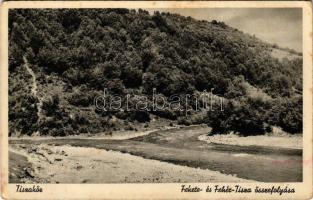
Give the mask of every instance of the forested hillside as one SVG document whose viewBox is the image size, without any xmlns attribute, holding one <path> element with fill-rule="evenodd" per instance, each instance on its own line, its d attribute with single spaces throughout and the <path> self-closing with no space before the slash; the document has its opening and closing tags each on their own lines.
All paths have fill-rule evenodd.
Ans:
<svg viewBox="0 0 313 200">
<path fill-rule="evenodd" d="M 271 126 L 278 126 L 290 133 L 302 133 L 302 55 L 293 51 L 280 48 L 276 45 L 269 44 L 218 21 L 201 21 L 175 14 L 157 12 L 153 14 L 143 10 L 109 9 L 11 9 L 9 13 L 9 116 L 10 134 L 35 134 L 61 136 L 83 133 L 95 133 L 120 129 L 130 129 L 133 123 L 149 123 L 152 115 L 186 124 L 206 123 L 213 128 L 213 133 L 226 133 L 234 131 L 244 135 L 264 134 L 271 131 Z M 102 94 L 105 87 L 108 91 L 108 96 L 130 94 L 130 102 L 136 102 L 136 99 L 145 98 L 151 101 L 153 88 L 159 93 L 165 96 L 190 94 L 198 95 L 213 88 L 216 95 L 226 98 L 224 111 L 207 111 L 199 117 L 199 112 L 194 111 L 194 105 L 190 105 L 190 111 L 186 117 L 185 112 L 168 109 L 159 111 L 144 110 L 116 111 L 101 112 L 95 109 L 94 98 Z M 278 58 L 272 54 L 278 49 L 294 56 Z"/>
</svg>

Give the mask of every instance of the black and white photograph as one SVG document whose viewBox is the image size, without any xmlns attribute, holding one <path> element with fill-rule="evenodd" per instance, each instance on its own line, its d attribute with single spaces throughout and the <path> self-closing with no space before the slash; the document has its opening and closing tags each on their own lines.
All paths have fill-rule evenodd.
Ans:
<svg viewBox="0 0 313 200">
<path fill-rule="evenodd" d="M 189 182 L 234 181 L 293 182 L 302 181 L 302 115 L 302 9 L 155 9 L 143 9 L 13 9 L 9 11 L 9 107 L 10 161 L 10 182 L 76 183 Z"/>
<path fill-rule="evenodd" d="M 105 8 L 8 8 L 8 183 L 16 185 L 16 192 L 41 190 L 37 184 L 150 184 L 180 183 L 179 192 L 187 192 L 192 189 L 189 183 L 302 183 L 304 179 L 303 165 L 308 165 L 313 161 L 303 159 L 304 143 L 304 92 L 303 9 L 299 7 L 252 8 L 170 7 L 148 7 L 132 8 L 119 7 Z M 277 189 L 276 193 L 293 193 L 293 189 L 284 186 Z M 248 192 L 238 185 L 234 192 Z M 22 184 L 32 184 L 28 188 Z M 213 184 L 213 192 L 218 189 Z M 259 192 L 264 192 L 264 186 Z"/>
</svg>

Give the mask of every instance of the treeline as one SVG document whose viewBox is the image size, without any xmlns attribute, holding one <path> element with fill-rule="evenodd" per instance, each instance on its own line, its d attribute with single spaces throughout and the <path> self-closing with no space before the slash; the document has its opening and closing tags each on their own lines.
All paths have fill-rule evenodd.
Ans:
<svg viewBox="0 0 313 200">
<path fill-rule="evenodd" d="M 11 9 L 9 13 L 9 60 L 10 82 L 10 132 L 18 131 L 27 134 L 45 129 L 44 134 L 64 135 L 85 132 L 97 132 L 104 131 L 111 127 L 110 120 L 113 116 L 125 121 L 150 121 L 149 112 L 118 113 L 100 113 L 95 110 L 83 112 L 80 108 L 89 108 L 93 106 L 93 98 L 107 88 L 111 94 L 125 95 L 130 93 L 135 97 L 144 97 L 151 98 L 153 88 L 165 96 L 189 94 L 213 88 L 215 93 L 230 100 L 227 105 L 230 113 L 210 113 L 201 121 L 209 124 L 218 132 L 254 130 L 248 134 L 262 133 L 272 125 L 280 126 L 292 133 L 302 132 L 302 60 L 298 59 L 281 61 L 272 57 L 270 52 L 272 46 L 227 25 L 222 22 L 212 21 L 201 21 L 175 14 L 156 12 L 152 15 L 143 10 L 113 9 Z M 47 97 L 43 109 L 48 111 L 50 105 L 56 105 L 59 115 L 43 112 L 45 116 L 43 122 L 34 118 L 30 122 L 27 117 L 34 114 L 38 108 L 38 97 L 31 97 L 35 100 L 25 104 L 21 103 L 27 93 L 27 89 L 15 83 L 27 82 L 27 74 L 23 68 L 23 56 L 25 56 L 33 69 L 38 75 L 37 79 L 42 88 L 50 88 L 54 85 L 63 85 L 54 101 Z M 261 98 L 256 102 L 249 95 L 249 89 L 239 86 L 247 84 L 269 96 L 270 98 Z M 167 110 L 153 114 L 172 119 L 181 119 L 182 113 Z M 54 96 L 48 90 L 43 96 Z M 201 122 L 188 122 L 188 118 L 183 120 L 187 124 Z M 34 107 L 26 110 L 27 106 Z"/>
</svg>

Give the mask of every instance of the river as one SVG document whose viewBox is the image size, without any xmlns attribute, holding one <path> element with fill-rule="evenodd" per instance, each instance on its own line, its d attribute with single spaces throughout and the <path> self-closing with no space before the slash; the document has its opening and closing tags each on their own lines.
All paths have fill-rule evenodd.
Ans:
<svg viewBox="0 0 313 200">
<path fill-rule="evenodd" d="M 230 174 L 241 178 L 264 182 L 302 182 L 302 150 L 296 149 L 286 149 L 270 147 L 250 146 L 245 147 L 241 146 L 218 144 L 209 144 L 203 141 L 198 140 L 199 136 L 211 130 L 207 127 L 189 127 L 185 128 L 180 128 L 172 130 L 166 130 L 156 131 L 147 135 L 125 140 L 86 139 L 70 139 L 66 138 L 34 140 L 30 139 L 9 140 L 10 144 L 41 144 L 43 143 L 57 145 L 63 145 L 68 144 L 73 146 L 86 147 L 92 147 L 101 149 L 118 151 L 123 153 L 127 153 L 145 158 L 157 160 L 180 165 L 216 171 L 226 174 Z"/>
</svg>

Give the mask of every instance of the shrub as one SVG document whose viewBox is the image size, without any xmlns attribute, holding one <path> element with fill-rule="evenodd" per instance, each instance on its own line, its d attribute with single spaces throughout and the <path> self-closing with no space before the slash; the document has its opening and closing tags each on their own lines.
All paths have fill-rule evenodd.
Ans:
<svg viewBox="0 0 313 200">
<path fill-rule="evenodd" d="M 181 125 L 189 126 L 193 124 L 192 123 L 191 120 L 186 118 L 187 117 L 180 117 L 178 120 L 178 124 Z"/>
<path fill-rule="evenodd" d="M 252 105 L 247 103 L 247 101 L 241 102 L 229 101 L 225 106 L 224 111 L 216 110 L 215 112 L 209 111 L 208 114 L 209 125 L 212 127 L 212 133 L 225 134 L 229 133 L 229 132 L 233 131 L 245 136 L 252 135 L 264 134 L 267 130 L 263 115 L 261 110 L 259 110 Z"/>
<path fill-rule="evenodd" d="M 130 111 L 129 115 L 128 113 L 128 119 L 129 117 L 130 121 L 135 121 L 135 120 L 142 123 L 145 122 L 150 121 L 150 116 L 148 112 L 146 111 L 139 111 L 133 110 L 135 111 Z"/>
<path fill-rule="evenodd" d="M 97 95 L 97 93 L 96 92 L 88 91 L 86 86 L 81 86 L 77 88 L 76 88 L 74 93 L 68 98 L 69 103 L 76 106 L 86 107 L 94 104 L 94 99 Z"/>
</svg>

